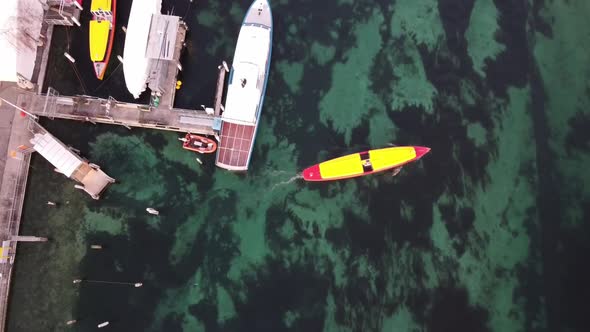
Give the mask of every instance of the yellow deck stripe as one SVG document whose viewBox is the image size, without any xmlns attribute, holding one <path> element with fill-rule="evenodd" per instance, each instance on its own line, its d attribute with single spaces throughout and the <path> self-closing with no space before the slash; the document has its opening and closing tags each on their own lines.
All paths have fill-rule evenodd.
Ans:
<svg viewBox="0 0 590 332">
<path fill-rule="evenodd" d="M 103 61 L 105 56 L 106 50 L 108 43 L 109 34 L 110 30 L 110 22 L 104 21 L 99 22 L 91 19 L 90 24 L 89 40 L 91 61 L 98 62 Z"/>
<path fill-rule="evenodd" d="M 360 153 L 356 153 L 327 161 L 319 164 L 320 173 L 323 179 L 340 178 L 363 174 L 364 172 Z M 374 171 L 380 171 L 391 168 L 409 161 L 416 157 L 415 151 L 413 147 L 389 147 L 391 148 L 378 149 L 369 151 L 369 157 Z"/>
<path fill-rule="evenodd" d="M 112 1 L 113 0 L 92 0 L 91 5 L 91 11 L 96 11 L 100 9 L 101 9 L 104 11 L 111 11 Z"/>
</svg>

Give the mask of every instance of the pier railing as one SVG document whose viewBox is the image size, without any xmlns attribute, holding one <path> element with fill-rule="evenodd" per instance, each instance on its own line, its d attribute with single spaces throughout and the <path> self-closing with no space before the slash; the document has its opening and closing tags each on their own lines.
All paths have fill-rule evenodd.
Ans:
<svg viewBox="0 0 590 332">
<path fill-rule="evenodd" d="M 0 231 L 7 240 L 14 235 L 18 235 L 24 201 L 30 161 L 31 154 L 28 151 L 22 150 L 15 152 L 7 162 L 13 165 L 6 168 L 4 176 L 11 176 L 2 184 L 4 195 L 0 199 L 4 211 L 2 211 L 2 228 Z M 8 298 L 12 272 L 12 265 L 15 259 L 16 247 L 16 242 L 9 241 L 8 252 L 2 252 L 3 257 L 8 256 L 10 260 L 9 264 L 6 263 L 0 264 L 0 271 L 1 275 L 0 282 L 0 300 L 2 306 L 0 312 L 0 331 L 4 331 L 8 302 Z M 27 121 L 34 122 L 33 118 L 27 118 Z M 31 123 L 27 123 L 27 128 L 30 124 Z M 27 130 L 23 128 L 20 130 Z"/>
<path fill-rule="evenodd" d="M 56 111 L 57 105 L 57 97 L 59 97 L 59 93 L 54 88 L 50 87 L 49 86 L 46 94 L 45 97 L 45 104 L 44 104 L 42 116 L 49 117 L 50 119 L 54 119 L 54 115 Z"/>
<path fill-rule="evenodd" d="M 133 127 L 149 128 L 181 132 L 188 132 L 209 135 L 214 135 L 213 124 L 215 116 L 203 110 L 192 110 L 173 108 L 172 109 L 151 107 L 147 105 L 120 102 L 112 98 L 107 99 L 83 95 L 71 96 L 62 96 L 54 89 L 49 86 L 47 94 L 39 94 L 31 93 L 26 96 L 27 111 L 38 116 L 66 119 L 88 122 L 120 125 L 128 128 Z"/>
</svg>

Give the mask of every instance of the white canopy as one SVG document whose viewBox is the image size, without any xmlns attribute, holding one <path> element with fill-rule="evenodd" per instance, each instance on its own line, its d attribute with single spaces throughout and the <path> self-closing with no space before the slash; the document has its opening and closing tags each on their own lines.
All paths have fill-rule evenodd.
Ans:
<svg viewBox="0 0 590 332">
<path fill-rule="evenodd" d="M 229 121 L 234 120 L 250 123 L 256 123 L 256 113 L 260 100 L 261 92 L 257 85 L 259 85 L 259 66 L 249 63 L 234 64 L 232 82 L 228 88 L 228 95 L 223 116 L 224 119 Z"/>
<path fill-rule="evenodd" d="M 129 92 L 137 99 L 146 88 L 146 84 L 152 60 L 146 56 L 146 52 L 152 16 L 152 14 L 159 14 L 161 10 L 161 0 L 134 0 L 132 5 L 128 23 L 123 54 L 123 68 L 126 85 Z"/>
<path fill-rule="evenodd" d="M 8 81 L 17 82 L 17 73 L 29 80 L 32 78 L 43 17 L 43 9 L 39 0 L 2 0 L 2 9 L 0 12 L 0 50 L 3 50 L 0 54 L 0 81 Z"/>
</svg>

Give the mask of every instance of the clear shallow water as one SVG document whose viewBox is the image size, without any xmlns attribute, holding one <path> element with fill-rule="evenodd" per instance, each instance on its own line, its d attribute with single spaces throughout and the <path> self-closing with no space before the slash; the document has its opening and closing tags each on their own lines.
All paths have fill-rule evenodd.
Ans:
<svg viewBox="0 0 590 332">
<path fill-rule="evenodd" d="M 271 75 L 251 169 L 247 175 L 236 175 L 214 168 L 212 156 L 199 165 L 192 154 L 182 150 L 175 133 L 87 125 L 66 121 L 44 122 L 50 131 L 119 180 L 97 203 L 74 189 L 73 184 L 52 171 L 47 162 L 35 156 L 21 233 L 50 237 L 46 245 L 20 245 L 9 314 L 8 331 L 64 331 L 68 319 L 80 320 L 71 330 L 88 331 L 108 319 L 113 331 L 583 331 L 587 325 L 588 235 L 588 178 L 583 171 L 588 162 L 589 38 L 582 29 L 589 6 L 581 1 L 502 5 L 486 1 L 400 1 L 272 2 L 275 27 Z M 186 16 L 192 31 L 183 62 L 183 88 L 177 96 L 177 107 L 194 108 L 213 99 L 216 66 L 222 59 L 231 60 L 239 25 L 249 2 L 209 2 L 196 3 Z M 387 174 L 328 184 L 310 184 L 289 180 L 305 167 L 328 158 L 390 143 L 431 146 L 431 153 L 393 178 Z M 88 93 L 128 100 L 120 67 L 103 87 L 92 78 L 89 61 L 77 61 Z M 48 83 L 64 94 L 84 93 L 72 69 L 57 55 Z M 117 281 L 144 281 L 142 289 L 110 285 L 72 285 L 73 278 Z M 84 31 L 69 30 L 76 59 L 85 59 Z M 188 1 L 164 2 L 164 10 L 185 16 Z M 156 207 L 162 214 L 157 218 L 144 212 L 147 206 Z M 120 1 L 119 13 L 129 12 L 130 1 Z M 115 53 L 122 53 L 123 37 L 118 35 Z M 60 202 L 59 208 L 46 208 L 47 199 Z M 102 251 L 89 250 L 91 243 L 104 245 Z"/>
</svg>

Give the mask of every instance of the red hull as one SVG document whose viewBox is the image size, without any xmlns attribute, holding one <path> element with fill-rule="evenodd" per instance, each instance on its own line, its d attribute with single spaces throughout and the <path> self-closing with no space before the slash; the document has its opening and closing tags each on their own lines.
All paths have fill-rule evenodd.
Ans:
<svg viewBox="0 0 590 332">
<path fill-rule="evenodd" d="M 183 148 L 192 151 L 204 154 L 212 153 L 216 151 L 217 147 L 217 143 L 213 140 L 206 137 L 201 136 L 192 134 L 186 134 L 183 144 Z"/>
</svg>

